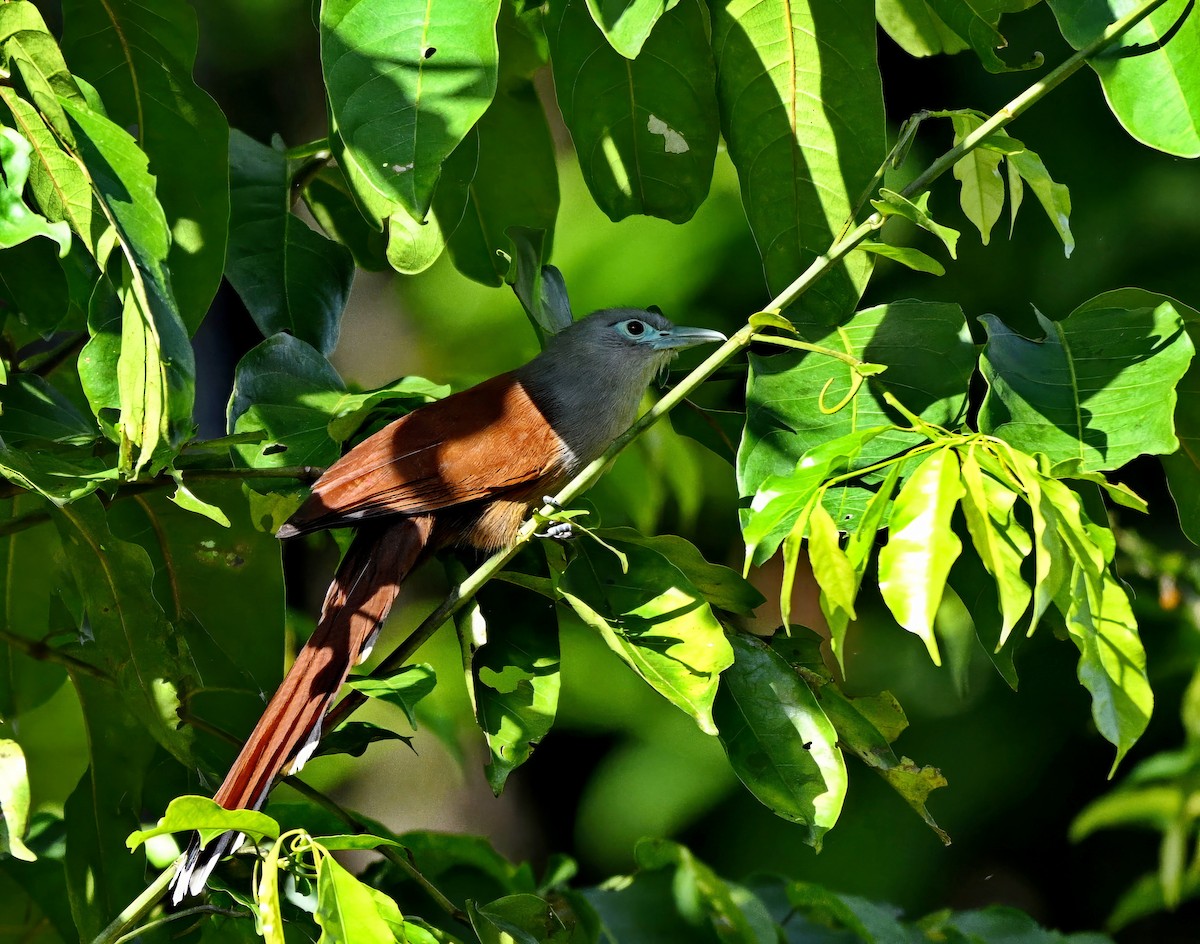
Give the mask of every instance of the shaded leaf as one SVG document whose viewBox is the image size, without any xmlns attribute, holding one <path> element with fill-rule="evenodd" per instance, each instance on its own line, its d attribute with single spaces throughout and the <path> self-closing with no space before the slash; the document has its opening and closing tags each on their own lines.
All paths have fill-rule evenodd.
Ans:
<svg viewBox="0 0 1200 944">
<path fill-rule="evenodd" d="M 560 593 L 585 623 L 598 631 L 607 644 L 662 696 L 691 716 L 706 733 L 716 733 L 710 712 L 720 673 L 731 664 L 733 655 L 723 631 L 700 590 L 670 559 L 649 547 L 629 543 L 602 532 L 602 536 L 628 559 L 627 573 L 612 551 L 591 543 L 570 563 L 559 584 Z"/>
<path fill-rule="evenodd" d="M 837 733 L 811 691 L 790 666 L 762 642 L 744 633 L 730 637 L 735 655 L 734 665 L 725 671 L 715 707 L 715 718 L 732 767 L 747 788 L 775 814 L 807 828 L 806 842 L 820 850 L 823 834 L 836 823 L 843 803 L 847 782 L 843 757 L 837 746 Z"/>
<path fill-rule="evenodd" d="M 195 83 L 192 76 L 198 41 L 196 14 L 186 0 L 107 0 L 99 5 L 86 0 L 67 0 L 63 4 L 64 30 L 61 46 L 75 73 L 93 84 L 105 104 L 108 116 L 118 125 L 134 129 L 138 145 L 148 157 L 156 179 L 156 190 L 172 235 L 166 261 L 180 315 L 190 334 L 199 326 L 219 286 L 225 259 L 229 220 L 227 121 L 213 99 Z"/>
<path fill-rule="evenodd" d="M 436 676 L 431 666 L 423 663 L 406 666 L 396 673 L 384 679 L 360 678 L 352 677 L 346 681 L 348 686 L 370 697 L 382 700 L 401 708 L 411 726 L 416 729 L 415 707 L 418 701 L 432 691 L 436 684 Z"/>
<path fill-rule="evenodd" d="M 361 757 L 372 743 L 387 741 L 401 741 L 411 747 L 412 739 L 396 732 L 369 722 L 350 721 L 339 726 L 336 730 L 322 738 L 314 756 L 344 754 L 355 757 Z"/>
<path fill-rule="evenodd" d="M 585 0 L 554 0 L 547 24 L 558 103 L 573 140 L 585 181 L 598 206 L 614 221 L 639 213 L 681 223 L 691 218 L 709 192 L 718 136 L 714 90 L 714 66 L 703 5 L 697 0 L 684 0 L 660 17 L 640 56 L 631 62 L 613 49 L 589 14 Z"/>
<path fill-rule="evenodd" d="M 71 233 L 69 226 L 63 221 L 51 222 L 33 212 L 24 203 L 23 191 L 29 174 L 31 144 L 12 128 L 0 127 L 0 172 L 4 176 L 0 188 L 0 249 L 10 248 L 36 236 L 45 236 L 58 244 L 60 257 L 65 256 L 70 249 Z"/>
<path fill-rule="evenodd" d="M 342 168 L 332 165 L 324 165 L 317 173 L 307 180 L 303 192 L 305 204 L 325 233 L 350 251 L 357 266 L 368 271 L 380 271 L 387 267 L 387 237 L 364 218 L 355 203 Z"/>
<path fill-rule="evenodd" d="M 908 268 L 940 276 L 945 274 L 945 269 L 939 262 L 921 251 L 911 247 L 894 246 L 886 243 L 872 242 L 863 242 L 856 245 L 856 250 L 884 257 L 900 263 Z"/>
<path fill-rule="evenodd" d="M 882 161 L 886 150 L 882 94 L 877 66 L 873 6 L 871 0 L 806 0 L 786 3 L 781 0 L 738 0 L 714 5 L 712 30 L 722 131 L 738 174 L 747 218 L 758 245 L 769 291 L 776 295 L 832 244 Z M 855 307 L 871 271 L 871 261 L 860 254 L 850 256 L 801 297 L 798 307 L 825 325 L 841 321 Z"/>
<path fill-rule="evenodd" d="M 1014 219 L 1023 190 L 1011 187 L 1014 176 L 1011 171 L 1015 169 L 1017 176 L 1028 183 L 1063 242 L 1065 255 L 1069 258 L 1075 245 L 1069 222 L 1071 203 L 1067 187 L 1052 180 L 1040 156 L 1030 150 L 1023 150 L 1008 155 L 1009 178 L 1013 204 L 1012 213 Z"/>
<path fill-rule="evenodd" d="M 290 211 L 292 196 L 285 155 L 234 130 L 230 138 L 231 208 L 229 256 L 224 271 L 265 337 L 284 330 L 310 344 L 325 355 L 337 345 L 341 316 L 353 282 L 354 264 L 350 250 L 318 234 Z"/>
<path fill-rule="evenodd" d="M 1176 401 L 1175 386 L 1186 370 L 1195 350 L 1178 314 L 1169 302 L 1138 308 L 1111 307 L 1107 296 L 1100 296 L 1076 309 L 1064 320 L 1055 323 L 1037 311 L 1038 323 L 1046 333 L 1042 341 L 1022 338 L 994 316 L 982 316 L 990 336 L 981 357 L 981 369 L 989 387 L 980 410 L 980 431 L 995 434 L 1026 452 L 1044 454 L 1054 463 L 1076 458 L 1083 470 L 1114 470 L 1139 455 L 1169 453 L 1178 448 L 1171 421 Z"/>
</svg>

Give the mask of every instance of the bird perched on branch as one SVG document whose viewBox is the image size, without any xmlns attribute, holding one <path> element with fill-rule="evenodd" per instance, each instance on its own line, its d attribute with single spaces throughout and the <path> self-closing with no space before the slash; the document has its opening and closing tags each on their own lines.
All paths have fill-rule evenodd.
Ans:
<svg viewBox="0 0 1200 944">
<path fill-rule="evenodd" d="M 597 457 L 635 419 L 641 398 L 659 370 L 681 349 L 725 339 L 718 331 L 675 326 L 656 310 L 610 309 L 595 312 L 552 337 L 545 350 L 526 365 L 407 414 L 360 443 L 323 474 L 302 506 L 276 533 L 282 539 L 334 527 L 353 527 L 357 532 L 328 589 L 319 622 L 242 749 L 214 798 L 225 809 L 258 809 L 277 776 L 298 771 L 319 744 L 323 720 L 351 668 L 365 659 L 407 575 L 436 549 L 456 544 L 491 551 L 511 544 L 530 508 L 555 491 Z M 219 859 L 232 849 L 239 837 L 228 832 L 202 849 L 195 835 L 172 881 L 173 900 L 199 893 Z"/>
</svg>

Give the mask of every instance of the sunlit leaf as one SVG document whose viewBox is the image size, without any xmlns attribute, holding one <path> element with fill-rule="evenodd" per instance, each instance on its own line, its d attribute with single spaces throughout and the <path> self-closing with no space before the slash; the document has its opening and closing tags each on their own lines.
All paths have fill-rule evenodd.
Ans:
<svg viewBox="0 0 1200 944">
<path fill-rule="evenodd" d="M 228 831 L 242 832 L 253 839 L 277 839 L 280 834 L 279 824 L 264 813 L 252 810 L 227 810 L 208 797 L 196 796 L 181 796 L 172 800 L 155 826 L 129 834 L 126 843 L 129 849 L 134 849 L 156 836 L 172 833 L 196 831 L 200 833 L 201 841 L 204 845 Z"/>
<path fill-rule="evenodd" d="M 930 454 L 911 474 L 897 495 L 891 516 L 888 542 L 879 552 L 879 587 L 884 600 L 900 625 L 923 640 L 935 665 L 941 663 L 933 625 L 951 566 L 961 550 L 961 543 L 950 527 L 951 517 L 963 491 L 957 454 L 948 447 Z"/>
<path fill-rule="evenodd" d="M 23 840 L 28 823 L 30 799 L 29 784 L 24 753 L 19 743 L 9 739 L 0 739 L 0 828 L 0 855 L 9 855 L 27 862 L 35 861 L 37 857 L 25 844 Z"/>
<path fill-rule="evenodd" d="M 70 227 L 63 221 L 51 222 L 35 213 L 24 203 L 23 191 L 29 174 L 31 146 L 27 140 L 11 128 L 0 127 L 0 166 L 3 176 L 0 186 L 0 250 L 10 248 L 36 236 L 47 237 L 58 244 L 60 257 L 65 256 L 70 249 L 71 235 Z"/>
<path fill-rule="evenodd" d="M 1165 301 L 1153 307 L 1122 308 L 1100 296 L 1056 322 L 1036 313 L 1045 338 L 1027 341 L 993 315 L 982 316 L 990 336 L 980 363 L 989 387 L 978 417 L 981 431 L 996 435 L 1026 452 L 1044 454 L 1054 463 L 1077 458 L 1083 470 L 1104 471 L 1118 468 L 1139 455 L 1170 453 L 1178 447 L 1171 420 L 1176 401 L 1175 387 L 1192 359 L 1194 348 L 1173 305 Z"/>
<path fill-rule="evenodd" d="M 717 89 L 723 134 L 738 173 L 747 217 L 756 240 L 770 291 L 777 294 L 829 247 L 850 216 L 852 208 L 883 161 L 885 144 L 882 92 L 877 71 L 873 6 L 870 0 L 803 0 L 735 0 L 713 6 L 712 42 L 717 65 Z M 826 324 L 842 321 L 857 303 L 871 271 L 871 260 L 859 254 L 838 265 L 799 300 L 799 308 Z"/>
</svg>

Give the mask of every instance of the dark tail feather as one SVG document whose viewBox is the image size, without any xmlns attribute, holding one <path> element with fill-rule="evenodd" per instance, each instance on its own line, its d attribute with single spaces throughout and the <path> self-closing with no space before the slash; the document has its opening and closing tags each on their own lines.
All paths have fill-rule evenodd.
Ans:
<svg viewBox="0 0 1200 944">
<path fill-rule="evenodd" d="M 426 516 L 402 519 L 381 527 L 363 527 L 352 542 L 329 588 L 318 625 L 268 705 L 213 799 L 226 809 L 259 809 L 278 774 L 296 772 L 314 751 L 321 736 L 321 723 L 352 667 L 364 659 L 408 574 L 419 561 L 428 543 L 432 519 Z M 202 849 L 195 834 L 170 885 L 174 903 L 201 891 L 218 860 L 235 848 L 240 837 L 229 831 Z"/>
</svg>

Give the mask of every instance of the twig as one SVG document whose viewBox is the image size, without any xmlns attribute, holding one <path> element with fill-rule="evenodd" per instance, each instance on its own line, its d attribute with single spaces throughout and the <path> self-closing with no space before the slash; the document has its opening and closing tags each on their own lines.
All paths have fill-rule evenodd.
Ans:
<svg viewBox="0 0 1200 944">
<path fill-rule="evenodd" d="M 114 681 L 110 675 L 97 667 L 40 640 L 29 639 L 0 627 L 0 640 L 33 659 L 62 665 L 69 670 L 73 670 L 109 682 Z"/>
</svg>

